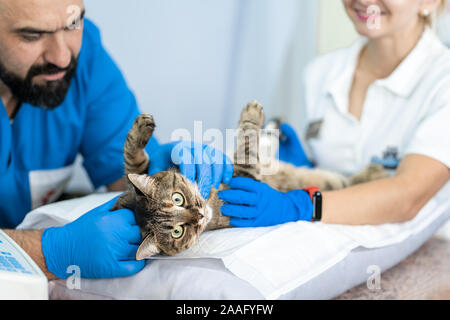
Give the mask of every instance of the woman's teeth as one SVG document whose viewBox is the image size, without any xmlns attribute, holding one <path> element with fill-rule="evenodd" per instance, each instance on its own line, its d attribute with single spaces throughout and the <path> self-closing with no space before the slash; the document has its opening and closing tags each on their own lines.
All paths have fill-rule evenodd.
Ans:
<svg viewBox="0 0 450 320">
<path fill-rule="evenodd" d="M 372 13 L 368 11 L 370 10 L 362 10 L 354 9 L 355 12 L 358 17 L 359 18 L 363 20 L 367 20 L 371 17 L 377 16 L 381 16 L 385 14 L 384 12 L 379 12 Z"/>
</svg>

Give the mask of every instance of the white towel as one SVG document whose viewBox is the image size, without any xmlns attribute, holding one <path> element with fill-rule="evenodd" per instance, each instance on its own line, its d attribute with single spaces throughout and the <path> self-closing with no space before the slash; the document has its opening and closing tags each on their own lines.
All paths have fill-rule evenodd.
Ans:
<svg viewBox="0 0 450 320">
<path fill-rule="evenodd" d="M 205 258 L 205 257 L 221 259 L 226 267 L 235 275 L 247 281 L 260 291 L 266 299 L 275 299 L 312 279 L 345 258 L 350 251 L 357 247 L 376 248 L 396 244 L 421 231 L 443 214 L 448 214 L 450 210 L 450 182 L 421 210 L 414 220 L 400 224 L 388 224 L 380 226 L 352 226 L 328 225 L 321 223 L 297 222 L 266 228 L 228 229 L 205 232 L 193 247 L 173 257 L 154 257 L 153 259 Z M 39 208 L 30 213 L 19 227 L 21 229 L 33 229 L 64 224 L 74 220 L 86 212 L 118 195 L 116 192 L 106 194 L 96 194 L 83 198 L 53 204 Z"/>
</svg>

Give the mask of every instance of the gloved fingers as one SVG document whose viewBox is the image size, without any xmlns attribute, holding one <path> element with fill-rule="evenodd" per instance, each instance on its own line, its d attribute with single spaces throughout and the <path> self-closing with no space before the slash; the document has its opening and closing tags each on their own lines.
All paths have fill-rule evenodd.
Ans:
<svg viewBox="0 0 450 320">
<path fill-rule="evenodd" d="M 245 177 L 235 177 L 230 180 L 229 185 L 230 189 L 240 189 L 245 191 L 257 193 L 258 188 L 261 186 L 261 183 L 253 179 Z"/>
<path fill-rule="evenodd" d="M 119 261 L 125 261 L 136 260 L 136 254 L 138 250 L 139 246 L 140 245 L 134 244 L 129 244 L 131 245 L 122 246 L 120 251 L 121 251 L 117 258 L 118 258 Z"/>
<path fill-rule="evenodd" d="M 149 167 L 148 175 L 151 176 L 159 172 L 165 171 L 168 170 L 162 167 Z"/>
<path fill-rule="evenodd" d="M 120 218 L 120 223 L 123 224 L 125 223 L 129 225 L 130 226 L 137 226 L 137 225 L 134 213 L 131 210 L 123 208 L 123 209 L 118 210 L 111 212 L 111 216 L 115 215 L 119 220 Z"/>
<path fill-rule="evenodd" d="M 223 156 L 221 152 L 217 150 L 210 146 L 205 146 L 203 154 L 203 158 L 205 165 L 211 165 L 211 183 L 214 188 L 218 189 L 222 180 L 223 176 L 224 170 Z"/>
<path fill-rule="evenodd" d="M 150 160 L 149 164 L 148 175 L 153 175 L 158 172 L 165 171 L 173 165 L 172 156 L 172 151 L 174 147 L 174 143 L 170 143 L 168 144 L 159 146 L 155 151 L 149 154 L 149 158 Z"/>
<path fill-rule="evenodd" d="M 201 195 L 206 199 L 208 198 L 210 193 L 212 182 L 212 166 L 205 164 L 201 164 L 203 165 L 197 165 L 196 174 L 197 174 L 196 179 Z"/>
<path fill-rule="evenodd" d="M 230 204 L 255 206 L 258 202 L 258 198 L 256 194 L 255 193 L 239 190 L 223 190 L 218 193 L 218 197 L 222 200 Z"/>
<path fill-rule="evenodd" d="M 118 262 L 119 267 L 120 271 L 118 275 L 115 277 L 124 277 L 131 276 L 142 270 L 145 266 L 145 260 L 136 261 L 134 256 L 134 258 L 133 259 L 121 261 Z"/>
<path fill-rule="evenodd" d="M 194 144 L 190 151 L 193 155 L 195 171 L 194 176 L 200 191 L 201 195 L 206 199 L 208 198 L 211 188 L 212 180 L 212 169 L 210 160 L 203 151 L 204 151 L 203 146 L 199 144 Z"/>
<path fill-rule="evenodd" d="M 248 219 L 234 218 L 230 218 L 230 226 L 236 227 L 239 228 L 246 228 L 253 227 L 255 220 L 253 219 Z"/>
<path fill-rule="evenodd" d="M 224 155 L 224 163 L 225 163 L 223 176 L 222 183 L 227 184 L 229 184 L 233 176 L 234 170 L 232 162 L 225 153 Z"/>
<path fill-rule="evenodd" d="M 104 211 L 112 209 L 114 205 L 117 201 L 120 196 L 118 196 L 106 202 L 94 209 L 94 210 L 98 210 L 103 209 L 106 210 Z"/>
<path fill-rule="evenodd" d="M 259 214 L 256 208 L 252 206 L 239 205 L 231 204 L 226 204 L 222 205 L 221 210 L 222 214 L 226 216 L 238 218 L 249 219 L 255 218 L 259 216 Z"/>
<path fill-rule="evenodd" d="M 175 146 L 174 151 L 172 154 L 172 158 L 175 164 L 179 165 L 180 172 L 189 180 L 192 182 L 195 182 L 196 174 L 196 166 L 193 152 L 185 145 L 183 145 L 179 148 Z"/>
<path fill-rule="evenodd" d="M 211 164 L 212 168 L 212 183 L 215 188 L 218 189 L 221 183 L 228 184 L 231 179 L 233 175 L 233 165 L 230 159 L 222 152 L 210 146 L 205 146 L 204 154 L 204 158 L 207 164 Z"/>
<path fill-rule="evenodd" d="M 164 163 L 164 160 L 159 152 L 155 152 L 152 157 L 151 155 L 150 158 L 149 163 L 148 174 L 149 176 L 153 175 L 159 172 L 167 170 L 168 166 L 168 163 Z"/>
<path fill-rule="evenodd" d="M 137 225 L 134 225 L 130 226 L 126 233 L 124 235 L 124 240 L 128 242 L 129 244 L 134 245 L 140 245 L 142 241 L 142 238 L 140 233 L 140 229 Z"/>
<path fill-rule="evenodd" d="M 216 189 L 218 189 L 223 179 L 224 170 L 224 166 L 219 164 L 214 164 L 211 166 L 212 178 L 212 186 Z"/>
<path fill-rule="evenodd" d="M 168 163 L 165 163 L 159 159 L 156 159 L 150 158 L 148 171 L 148 175 L 151 176 L 159 172 L 164 171 L 165 171 L 170 167 Z"/>
</svg>

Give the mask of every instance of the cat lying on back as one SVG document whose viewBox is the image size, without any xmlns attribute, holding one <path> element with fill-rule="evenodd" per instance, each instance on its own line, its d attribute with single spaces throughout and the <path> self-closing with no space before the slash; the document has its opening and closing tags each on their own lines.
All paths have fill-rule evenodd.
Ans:
<svg viewBox="0 0 450 320">
<path fill-rule="evenodd" d="M 173 255 L 191 247 L 204 231 L 225 228 L 229 228 L 229 218 L 221 214 L 221 208 L 223 201 L 218 198 L 217 192 L 228 187 L 222 184 L 218 190 L 212 188 L 210 195 L 206 200 L 202 197 L 197 186 L 186 178 L 175 168 L 149 176 L 147 174 L 150 159 L 144 149 L 155 129 L 154 117 L 143 113 L 135 121 L 129 133 L 124 147 L 125 167 L 125 173 L 129 183 L 128 191 L 118 199 L 112 210 L 127 208 L 135 212 L 136 221 L 140 228 L 143 241 L 137 252 L 136 259 L 141 260 L 157 254 Z M 366 182 L 388 176 L 381 165 L 372 165 L 361 173 L 349 179 L 339 174 L 322 170 L 299 168 L 281 162 L 277 164 L 279 169 L 275 175 L 261 175 L 262 165 L 259 161 L 259 133 L 264 124 L 264 114 L 262 106 L 256 102 L 252 102 L 245 107 L 241 114 L 238 136 L 234 159 L 234 176 L 240 176 L 249 177 L 266 183 L 278 191 L 287 192 L 292 190 L 305 188 L 312 185 L 318 186 L 322 190 L 337 190 L 354 184 Z M 257 148 L 250 147 L 250 141 L 256 141 Z M 245 155 L 243 162 L 241 156 Z"/>
</svg>

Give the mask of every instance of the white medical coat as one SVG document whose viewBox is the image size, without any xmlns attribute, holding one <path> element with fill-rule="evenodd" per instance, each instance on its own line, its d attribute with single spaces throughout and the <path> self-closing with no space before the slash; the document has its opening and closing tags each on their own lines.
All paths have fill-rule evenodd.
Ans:
<svg viewBox="0 0 450 320">
<path fill-rule="evenodd" d="M 427 29 L 414 49 L 389 77 L 376 81 L 369 87 L 360 121 L 348 112 L 349 96 L 355 70 L 361 50 L 368 40 L 361 37 L 353 46 L 320 57 L 309 64 L 304 73 L 304 103 L 301 116 L 301 133 L 309 158 L 320 167 L 349 175 L 364 169 L 374 157 L 382 158 L 384 153 L 389 150 L 397 150 L 399 160 L 408 154 L 421 154 L 440 161 L 450 168 L 450 50 L 446 48 L 431 30 Z M 309 128 L 311 134 L 311 124 L 323 121 L 313 138 L 305 139 Z"/>
</svg>

